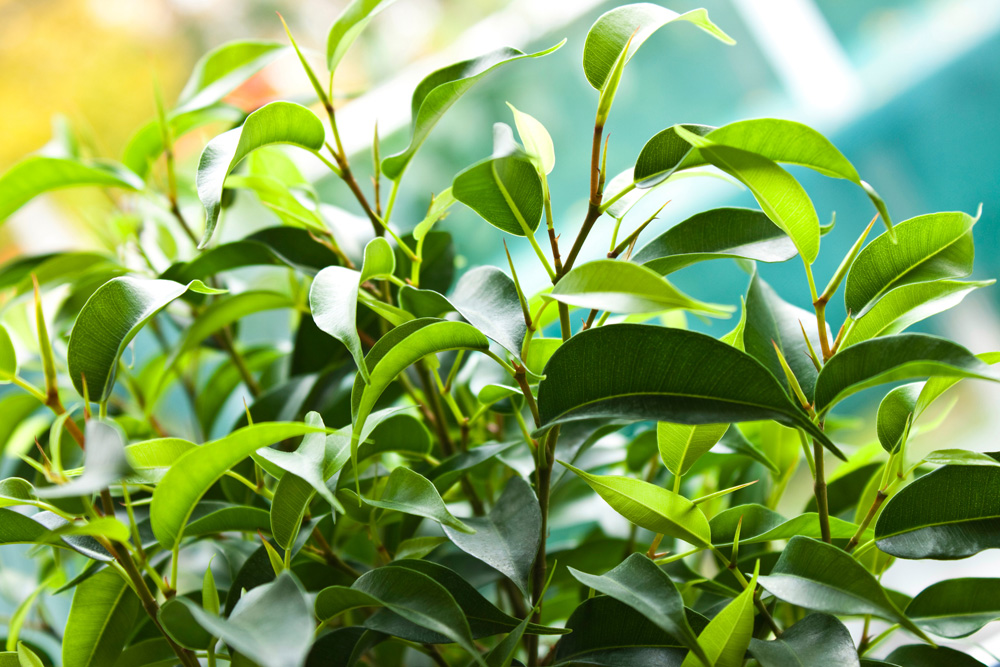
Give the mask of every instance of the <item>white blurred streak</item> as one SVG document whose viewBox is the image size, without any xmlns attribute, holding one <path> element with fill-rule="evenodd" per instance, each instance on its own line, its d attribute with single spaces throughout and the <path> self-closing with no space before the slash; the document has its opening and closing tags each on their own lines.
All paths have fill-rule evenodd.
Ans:
<svg viewBox="0 0 1000 667">
<path fill-rule="evenodd" d="M 67 224 L 65 212 L 47 198 L 41 197 L 31 201 L 9 218 L 5 225 L 5 232 L 9 234 L 15 244 L 23 249 L 25 254 L 33 254 L 73 250 L 92 247 L 94 243 L 88 239 L 88 234 L 75 224 Z"/>
</svg>

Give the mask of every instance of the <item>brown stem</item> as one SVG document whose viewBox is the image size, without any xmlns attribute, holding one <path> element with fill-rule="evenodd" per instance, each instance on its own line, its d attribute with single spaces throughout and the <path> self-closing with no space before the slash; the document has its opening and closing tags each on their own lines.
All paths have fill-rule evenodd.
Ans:
<svg viewBox="0 0 1000 667">
<path fill-rule="evenodd" d="M 596 221 L 601 215 L 600 208 L 602 197 L 601 153 L 601 141 L 603 130 L 603 124 L 595 124 L 592 145 L 590 184 L 590 194 L 588 210 L 584 221 L 561 271 L 557 277 L 561 277 L 570 271 L 587 237 Z"/>
<path fill-rule="evenodd" d="M 885 489 L 880 489 L 877 493 L 869 510 L 857 531 L 852 537 L 846 546 L 845 551 L 849 554 L 858 545 L 863 534 L 873 520 L 880 507 L 889 496 Z"/>
<path fill-rule="evenodd" d="M 334 157 L 342 172 L 341 178 L 347 184 L 369 219 L 373 227 L 376 236 L 383 236 L 385 232 L 383 224 L 380 218 L 372 208 L 354 176 L 350 168 L 346 155 L 335 152 Z"/>
<path fill-rule="evenodd" d="M 814 490 L 819 518 L 822 540 L 827 543 L 831 543 L 831 533 L 829 519 L 829 509 L 827 491 L 827 486 L 825 478 L 825 466 L 822 445 L 815 439 L 813 443 L 814 451 L 815 471 Z"/>
<path fill-rule="evenodd" d="M 531 412 L 534 424 L 537 429 L 540 425 L 540 416 L 536 401 L 531 391 L 529 383 L 527 381 L 525 367 L 516 363 L 514 379 L 520 387 Z"/>
</svg>

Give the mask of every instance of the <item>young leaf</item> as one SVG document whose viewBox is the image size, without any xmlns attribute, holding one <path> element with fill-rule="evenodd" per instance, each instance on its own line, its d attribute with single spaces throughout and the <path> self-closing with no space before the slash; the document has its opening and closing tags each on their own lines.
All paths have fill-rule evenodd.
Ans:
<svg viewBox="0 0 1000 667">
<path fill-rule="evenodd" d="M 543 125 L 532 116 L 517 109 L 508 102 L 508 106 L 514 115 L 515 123 L 525 151 L 535 162 L 540 173 L 547 174 L 551 172 L 555 163 L 555 154 L 551 137 Z"/>
<path fill-rule="evenodd" d="M 489 565 L 511 579 L 527 598 L 529 591 L 530 572 L 538 551 L 541 538 L 541 511 L 531 486 L 519 476 L 513 476 L 487 517 L 474 517 L 465 519 L 463 523 L 476 532 L 471 533 L 454 529 L 449 524 L 443 524 L 445 534 L 460 549 Z"/>
<path fill-rule="evenodd" d="M 666 632 L 679 640 L 707 665 L 713 664 L 698 641 L 687 619 L 682 597 L 670 577 L 644 555 L 635 553 L 614 569 L 602 575 L 591 575 L 572 568 L 568 568 L 571 575 L 583 584 L 630 606 Z"/>
<path fill-rule="evenodd" d="M 930 641 L 919 627 L 903 614 L 870 573 L 842 549 L 808 537 L 793 537 L 788 543 L 769 575 L 760 577 L 760 583 L 770 593 L 781 600 L 813 610 L 836 614 L 872 615 L 901 625 L 926 641 Z"/>
<path fill-rule="evenodd" d="M 356 363 L 360 376 L 366 384 L 370 382 L 356 322 L 360 275 L 356 270 L 338 266 L 329 266 L 318 273 L 313 281 L 309 295 L 310 308 L 317 327 L 345 345 Z"/>
<path fill-rule="evenodd" d="M 331 27 L 328 35 L 326 55 L 328 69 L 332 75 L 346 52 L 372 19 L 383 10 L 391 5 L 396 0 L 351 0 L 341 12 Z"/>
<path fill-rule="evenodd" d="M 207 490 L 228 470 L 255 451 L 282 440 L 322 430 L 316 427 L 301 423 L 270 422 L 244 427 L 224 437 L 191 450 L 179 458 L 164 476 L 154 492 L 150 509 L 151 528 L 163 548 L 171 549 L 180 541 L 186 524 L 196 505 Z"/>
<path fill-rule="evenodd" d="M 1000 579 L 990 578 L 960 578 L 940 581 L 927 587 L 911 600 L 906 609 L 906 614 L 925 630 L 936 635 L 953 639 L 965 637 L 979 630 L 1000 617 Z"/>
<path fill-rule="evenodd" d="M 797 535 L 817 538 L 821 537 L 818 514 L 812 512 L 804 513 L 788 519 L 774 511 L 757 504 L 735 506 L 721 512 L 712 518 L 710 522 L 713 544 L 722 547 L 733 545 L 738 525 L 740 527 L 739 544 L 744 545 L 764 543 L 772 541 L 789 539 Z M 854 535 L 858 528 L 855 524 L 830 516 L 831 537 L 838 539 L 847 539 Z"/>
<path fill-rule="evenodd" d="M 993 285 L 995 280 L 968 281 L 938 280 L 937 281 L 905 285 L 891 290 L 875 303 L 868 312 L 853 323 L 842 344 L 842 348 L 879 336 L 895 334 L 901 332 L 913 324 L 958 305 L 973 290 Z"/>
<path fill-rule="evenodd" d="M 72 159 L 38 156 L 31 156 L 17 163 L 0 177 L 0 224 L 34 197 L 56 189 L 83 186 L 114 187 L 130 190 L 142 190 L 145 184 L 137 175 L 120 165 L 110 162 L 83 162 Z"/>
<path fill-rule="evenodd" d="M 430 519 L 459 532 L 475 534 L 475 530 L 452 515 L 432 483 L 421 475 L 403 466 L 394 469 L 390 475 L 379 500 L 364 498 L 363 501 L 370 506 L 401 512 Z"/>
<path fill-rule="evenodd" d="M 232 41 L 219 46 L 205 54 L 195 65 L 193 71 L 179 97 L 174 113 L 185 112 L 206 107 L 217 102 L 237 87 L 287 51 L 288 47 L 278 42 L 258 41 Z"/>
<path fill-rule="evenodd" d="M 762 667 L 783 667 L 787 665 L 816 665 L 827 664 L 839 667 L 860 667 L 860 661 L 850 633 L 847 629 L 836 617 L 820 613 L 815 613 L 807 616 L 783 632 L 780 637 L 770 641 L 763 641 L 755 638 L 751 640 L 749 649 L 750 653 Z"/>
<path fill-rule="evenodd" d="M 217 136 L 207 144 L 200 157 L 196 179 L 198 195 L 206 211 L 205 231 L 198 248 L 205 248 L 213 235 L 219 218 L 225 181 L 230 172 L 252 151 L 263 146 L 281 143 L 298 146 L 311 151 L 317 151 L 322 148 L 325 140 L 325 129 L 317 116 L 307 108 L 294 103 L 281 101 L 268 104 L 251 113 L 241 126 Z"/>
<path fill-rule="evenodd" d="M 974 251 L 971 229 L 978 219 L 963 212 L 943 212 L 919 216 L 900 223 L 894 227 L 895 242 L 887 232 L 874 239 L 859 253 L 848 274 L 845 283 L 845 305 L 855 318 L 863 317 L 886 294 L 898 287 L 946 278 L 959 278 L 971 274 Z"/>
<path fill-rule="evenodd" d="M 635 263 L 641 264 L 663 275 L 676 271 L 701 261 L 724 258 L 738 258 L 766 262 L 783 262 L 795 256 L 797 251 L 790 238 L 761 211 L 741 208 L 719 208 L 699 213 L 674 226 L 642 247 L 630 260 Z"/>
<path fill-rule="evenodd" d="M 67 349 L 68 370 L 74 385 L 80 395 L 84 395 L 84 377 L 90 398 L 99 402 L 107 401 L 113 388 L 118 362 L 125 348 L 148 321 L 170 303 L 190 290 L 199 293 L 217 293 L 196 280 L 186 285 L 167 280 L 152 280 L 129 276 L 122 276 L 109 281 L 96 290 L 84 306 L 76 320 Z"/>
<path fill-rule="evenodd" d="M 694 426 L 659 421 L 657 425 L 657 446 L 661 458 L 668 470 L 676 476 L 684 476 L 703 454 L 707 453 L 719 441 L 729 428 L 729 424 L 709 424 Z"/>
<path fill-rule="evenodd" d="M 80 583 L 76 588 L 66 625 L 62 648 L 62 664 L 83 667 L 103 667 L 114 664 L 124 647 L 133 623 L 140 608 L 138 599 L 121 575 L 114 569 L 107 567 Z"/>
<path fill-rule="evenodd" d="M 863 389 L 888 382 L 931 376 L 959 378 L 973 378 L 996 381 L 1000 379 L 992 368 L 961 346 L 948 340 L 924 334 L 899 334 L 868 340 L 843 350 L 830 359 L 818 375 L 815 391 L 815 407 L 817 412 L 825 411 L 847 396 Z"/>
<path fill-rule="evenodd" d="M 412 122 L 411 137 L 408 147 L 403 151 L 382 160 L 382 173 L 393 181 L 399 180 L 411 160 L 438 121 L 450 107 L 476 83 L 488 73 L 499 66 L 525 58 L 534 58 L 547 55 L 562 47 L 563 41 L 553 47 L 533 54 L 526 54 L 516 49 L 505 47 L 471 60 L 463 61 L 435 71 L 423 79 L 414 92 L 411 104 Z"/>
<path fill-rule="evenodd" d="M 700 302 L 682 293 L 668 281 L 656 272 L 641 265 L 608 259 L 601 259 L 581 264 L 562 277 L 548 296 L 556 301 L 583 308 L 590 308 L 619 313 L 651 313 L 671 309 L 683 309 L 715 316 L 726 316 L 732 311 L 730 307 Z"/>
<path fill-rule="evenodd" d="M 124 433 L 114 422 L 92 419 L 87 422 L 85 436 L 87 445 L 84 462 L 84 472 L 78 477 L 71 479 L 68 483 L 37 489 L 35 493 L 40 498 L 65 498 L 77 496 L 89 496 L 120 480 L 131 471 L 126 458 Z"/>
<path fill-rule="evenodd" d="M 543 209 L 543 193 L 541 180 L 531 160 L 524 153 L 509 155 L 495 156 L 472 165 L 455 176 L 451 189 L 456 200 L 467 205 L 492 225 L 503 231 L 516 236 L 527 236 L 534 233 L 539 225 Z"/>
<path fill-rule="evenodd" d="M 18 365 L 15 348 L 5 327 L 0 323 L 0 384 L 6 384 L 12 381 L 17 375 Z"/>
<path fill-rule="evenodd" d="M 40 657 L 22 642 L 18 641 L 16 649 L 16 654 L 20 667 L 44 667 L 44 664 Z"/>
<path fill-rule="evenodd" d="M 393 275 L 396 265 L 394 252 L 386 239 L 381 237 L 373 239 L 365 246 L 364 259 L 361 272 L 360 281 L 362 283 L 375 278 L 382 278 Z"/>
<path fill-rule="evenodd" d="M 991 466 L 946 465 L 914 481 L 887 501 L 875 525 L 876 544 L 881 551 L 900 558 L 913 559 L 963 559 L 990 548 L 1000 548 L 1000 468 Z"/>
<path fill-rule="evenodd" d="M 802 428 L 836 454 L 841 455 L 836 447 L 789 398 L 770 372 L 751 357 L 727 344 L 700 333 L 647 325 L 617 324 L 590 329 L 574 336 L 555 352 L 546 367 L 546 378 L 539 384 L 538 403 L 542 427 L 590 417 L 611 417 L 693 424 L 707 424 L 771 419 Z"/>
<path fill-rule="evenodd" d="M 711 538 L 708 520 L 700 509 L 684 497 L 653 484 L 629 477 L 593 475 L 561 461 L 559 462 L 591 486 L 612 508 L 631 522 L 652 532 L 677 538 L 696 546 L 709 546 Z"/>
<path fill-rule="evenodd" d="M 714 667 L 742 667 L 746 652 L 752 639 L 754 620 L 754 594 L 757 583 L 760 564 L 758 560 L 757 567 L 747 587 L 712 619 L 698 637 L 698 642 L 704 649 Z M 684 660 L 681 667 L 698 667 L 700 662 L 692 651 Z"/>
<path fill-rule="evenodd" d="M 163 130 L 157 118 L 145 124 L 131 137 L 122 154 L 122 163 L 141 178 L 146 178 L 152 164 L 164 151 Z M 240 108 L 220 103 L 198 108 L 194 108 L 189 111 L 171 113 L 167 120 L 171 137 L 175 140 L 188 133 L 204 126 L 218 123 L 232 125 L 242 122 L 246 115 Z"/>
</svg>

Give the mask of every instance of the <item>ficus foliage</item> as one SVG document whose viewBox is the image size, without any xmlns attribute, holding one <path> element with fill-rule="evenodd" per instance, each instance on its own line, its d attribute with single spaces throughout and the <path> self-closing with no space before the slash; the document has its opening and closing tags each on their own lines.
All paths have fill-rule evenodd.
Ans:
<svg viewBox="0 0 1000 667">
<path fill-rule="evenodd" d="M 354 39 L 392 0 L 353 0 L 330 29 L 324 70 L 312 67 L 297 46 L 246 40 L 223 45 L 201 59 L 179 100 L 138 131 L 118 163 L 70 151 L 28 157 L 0 177 L 0 215 L 6 217 L 34 197 L 61 187 L 105 188 L 117 206 L 106 222 L 109 252 L 69 252 L 15 258 L 0 267 L 0 442 L 8 443 L 0 484 L 0 543 L 32 556 L 38 576 L 6 625 L 0 665 L 88 667 L 219 664 L 272 667 L 368 664 L 511 665 L 973 665 L 977 660 L 937 642 L 968 636 L 1000 616 L 1000 579 L 953 579 L 930 584 L 912 599 L 879 583 L 896 559 L 959 559 L 1000 546 L 1000 455 L 969 452 L 954 444 L 919 458 L 908 447 L 930 405 L 960 380 L 998 381 L 997 355 L 977 355 L 946 339 L 905 330 L 993 281 L 971 281 L 975 216 L 960 212 L 931 213 L 893 224 L 885 203 L 830 141 L 805 125 L 777 119 L 744 120 L 721 127 L 677 123 L 655 133 L 625 173 L 606 174 L 604 128 L 630 57 L 653 32 L 698 29 L 727 45 L 734 42 L 699 9 L 681 15 L 650 3 L 617 7 L 598 18 L 583 45 L 583 69 L 597 107 L 585 220 L 554 220 L 547 176 L 557 165 L 553 142 L 526 102 L 494 127 L 494 152 L 439 185 L 422 221 L 392 216 L 397 194 L 424 141 L 466 91 L 497 68 L 522 68 L 563 44 L 531 54 L 507 47 L 430 73 L 415 89 L 406 148 L 387 157 L 374 139 L 375 188 L 358 182 L 338 133 L 332 72 Z M 870 199 L 886 230 L 868 242 L 874 218 L 821 291 L 811 271 L 827 229 L 789 164 L 853 183 Z M 668 227 L 626 215 L 640 198 L 681 176 L 720 175 L 749 189 L 759 208 L 715 208 Z M 276 100 L 246 114 L 222 101 L 226 94 L 276 58 L 295 52 L 314 88 L 315 105 Z M 435 224 L 460 205 L 482 218 L 467 230 L 527 251 L 520 260 L 455 273 L 452 238 Z M 711 304 L 675 287 L 670 275 L 701 261 L 737 260 L 750 274 L 742 304 Z M 862 397 L 879 408 L 871 447 L 846 444 L 837 404 L 869 388 Z M 808 296 L 813 309 L 793 307 L 755 272 L 755 262 L 802 261 L 805 279 L 780 291 Z M 347 185 L 353 200 L 324 202 L 290 156 L 311 154 Z M 217 128 L 191 174 L 174 163 L 173 141 L 197 127 Z M 790 479 L 800 468 L 814 479 L 814 499 L 788 517 L 775 510 Z M 733 320 L 719 338 L 685 329 L 677 313 Z M 273 224 L 242 235 L 239 201 L 258 201 Z M 825 311 L 842 286 L 848 317 L 831 329 Z M 527 285 L 524 258 L 544 268 L 547 282 Z M 281 324 L 280 342 L 258 342 L 261 323 Z M 37 448 L 14 444 L 37 433 Z M 218 241 L 221 224 L 238 240 Z"/>
</svg>

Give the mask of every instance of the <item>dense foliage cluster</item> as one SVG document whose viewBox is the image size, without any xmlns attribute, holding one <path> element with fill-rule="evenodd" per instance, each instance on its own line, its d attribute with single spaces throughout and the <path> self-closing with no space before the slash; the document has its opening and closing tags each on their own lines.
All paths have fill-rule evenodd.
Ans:
<svg viewBox="0 0 1000 667">
<path fill-rule="evenodd" d="M 995 355 L 975 355 L 953 341 L 904 330 L 992 282 L 971 282 L 974 217 L 962 212 L 930 213 L 893 225 L 883 200 L 827 138 L 802 124 L 770 118 L 722 125 L 672 125 L 651 138 L 628 171 L 608 179 L 603 129 L 629 58 L 655 30 L 678 21 L 732 44 L 702 9 L 680 14 L 649 3 L 617 7 L 596 20 L 583 46 L 583 74 L 598 93 L 587 211 L 581 226 L 553 218 L 547 176 L 556 164 L 551 138 L 536 118 L 512 107 L 513 125 L 496 123 L 493 154 L 444 182 L 422 221 L 392 218 L 399 186 L 424 140 L 460 97 L 489 72 L 550 54 L 506 48 L 428 74 L 413 94 L 408 146 L 384 158 L 374 137 L 375 187 L 358 182 L 338 133 L 332 73 L 355 37 L 391 0 L 353 0 L 329 31 L 326 86 L 297 46 L 255 41 L 228 43 L 203 57 L 177 103 L 137 132 L 119 163 L 93 158 L 66 135 L 0 176 L 0 218 L 50 189 L 86 185 L 106 189 L 118 210 L 104 225 L 110 252 L 69 252 L 16 258 L 0 267 L 0 433 L 38 435 L 37 446 L 7 451 L 0 472 L 0 543 L 33 557 L 33 579 L 8 621 L 0 665 L 87 667 L 220 664 L 268 667 L 374 664 L 781 666 L 979 665 L 973 657 L 939 642 L 969 636 L 1000 615 L 1000 579 L 953 579 L 931 584 L 912 599 L 879 583 L 896 559 L 958 559 L 1000 546 L 1000 456 L 947 448 L 918 459 L 907 448 L 929 406 L 962 378 L 996 381 Z M 822 291 L 811 272 L 826 232 L 805 190 L 780 162 L 857 184 L 886 228 L 867 244 L 871 221 Z M 512 243 L 529 243 L 550 284 L 522 284 L 514 261 L 455 274 L 452 238 L 434 225 L 458 205 L 466 206 Z M 657 233 L 655 219 L 633 221 L 628 211 L 661 184 L 709 174 L 746 187 L 760 208 L 712 208 Z M 313 85 L 320 115 L 296 102 L 274 101 L 246 115 L 220 100 L 276 57 L 294 51 Z M 746 268 L 750 283 L 740 307 L 707 303 L 676 288 L 667 277 L 696 263 L 728 258 Z M 877 410 L 877 441 L 866 447 L 844 446 L 835 408 L 847 396 L 891 383 Z M 813 311 L 783 301 L 753 267 L 800 258 Z M 312 153 L 348 186 L 356 201 L 323 202 L 284 147 Z M 173 141 L 197 127 L 232 127 L 208 142 L 192 175 L 175 166 Z M 793 517 L 775 511 L 793 474 L 808 466 L 815 497 Z M 273 225 L 220 244 L 215 232 L 241 230 L 241 200 L 263 206 Z M 736 322 L 721 339 L 685 329 L 677 312 Z M 849 317 L 830 329 L 825 308 L 842 286 Z M 280 332 L 261 342 L 261 322 Z"/>
</svg>

